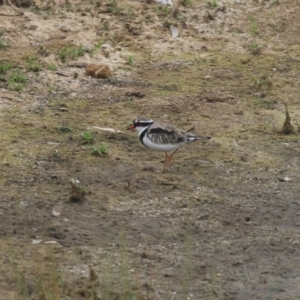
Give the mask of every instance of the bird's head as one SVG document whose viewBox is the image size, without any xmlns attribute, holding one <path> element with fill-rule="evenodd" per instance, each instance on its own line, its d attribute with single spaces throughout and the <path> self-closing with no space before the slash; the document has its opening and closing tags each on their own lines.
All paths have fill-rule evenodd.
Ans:
<svg viewBox="0 0 300 300">
<path fill-rule="evenodd" d="M 128 127 L 127 130 L 137 130 L 139 134 L 145 130 L 147 128 L 155 122 L 152 119 L 148 118 L 138 118 L 134 120 L 133 121 Z"/>
</svg>

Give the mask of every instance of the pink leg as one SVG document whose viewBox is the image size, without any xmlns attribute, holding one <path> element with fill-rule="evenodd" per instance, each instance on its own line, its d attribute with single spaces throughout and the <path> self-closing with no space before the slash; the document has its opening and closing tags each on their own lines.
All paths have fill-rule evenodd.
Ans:
<svg viewBox="0 0 300 300">
<path fill-rule="evenodd" d="M 171 155 L 168 155 L 168 163 L 172 164 L 172 159 L 174 155 L 179 149 L 180 148 L 176 149 Z"/>
<path fill-rule="evenodd" d="M 168 155 L 167 151 L 165 154 L 165 159 L 162 171 L 160 172 L 164 172 L 167 164 L 172 164 L 172 158 L 175 153 L 179 150 L 179 148 L 175 150 L 172 154 Z"/>
</svg>

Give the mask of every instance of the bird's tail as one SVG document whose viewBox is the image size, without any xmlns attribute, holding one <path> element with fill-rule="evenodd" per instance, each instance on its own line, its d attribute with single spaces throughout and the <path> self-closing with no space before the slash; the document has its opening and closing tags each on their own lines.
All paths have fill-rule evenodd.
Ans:
<svg viewBox="0 0 300 300">
<path fill-rule="evenodd" d="M 200 140 L 207 141 L 212 139 L 212 137 L 208 136 L 197 136 L 199 135 L 195 136 L 195 140 Z"/>
<path fill-rule="evenodd" d="M 206 140 L 206 142 L 212 139 L 213 138 L 209 136 L 195 135 L 191 134 L 189 135 L 188 136 L 188 141 L 190 142 L 197 141 L 197 140 L 205 142 Z"/>
</svg>

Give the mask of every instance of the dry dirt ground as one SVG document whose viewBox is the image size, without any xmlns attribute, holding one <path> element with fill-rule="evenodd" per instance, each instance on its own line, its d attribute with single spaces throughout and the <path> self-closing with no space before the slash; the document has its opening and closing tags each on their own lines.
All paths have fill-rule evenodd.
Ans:
<svg viewBox="0 0 300 300">
<path fill-rule="evenodd" d="M 263 1 L 230 0 L 209 2 L 198 0 L 175 2 L 172 8 L 147 0 L 64 1 L 17 1 L 18 11 L 0 1 L 0 54 L 1 197 L 0 208 L 1 264 L 0 281 L 1 299 L 118 299 L 122 300 L 145 299 L 205 299 L 248 300 L 265 299 L 290 300 L 300 299 L 300 177 L 299 110 L 300 70 L 300 1 L 285 0 Z M 140 144 L 136 133 L 127 131 L 126 127 L 133 118 L 144 115 L 187 129 L 194 126 L 194 132 L 213 136 L 213 140 L 204 145 L 195 143 L 180 150 L 173 165 L 164 174 L 157 173 L 164 155 L 146 149 Z M 93 79 L 84 75 L 84 69 L 74 66 L 75 62 L 108 64 L 113 71 L 111 79 Z M 288 103 L 294 131 L 288 135 L 279 133 L 285 118 L 284 103 Z M 169 28 L 172 24 L 177 27 L 180 36 L 172 38 Z M 122 132 L 102 131 L 99 127 L 113 128 Z M 80 181 L 72 192 L 71 179 Z M 87 141 L 90 133 L 94 140 Z"/>
</svg>

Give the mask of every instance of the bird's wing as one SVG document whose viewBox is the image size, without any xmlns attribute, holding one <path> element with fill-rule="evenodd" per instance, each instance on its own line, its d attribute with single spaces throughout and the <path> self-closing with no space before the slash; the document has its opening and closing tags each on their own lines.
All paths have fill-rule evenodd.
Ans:
<svg viewBox="0 0 300 300">
<path fill-rule="evenodd" d="M 150 140 L 155 143 L 160 144 L 179 144 L 186 141 L 187 139 L 185 132 L 180 130 L 173 126 L 165 123 L 155 122 L 149 128 L 147 132 L 147 135 Z"/>
</svg>

